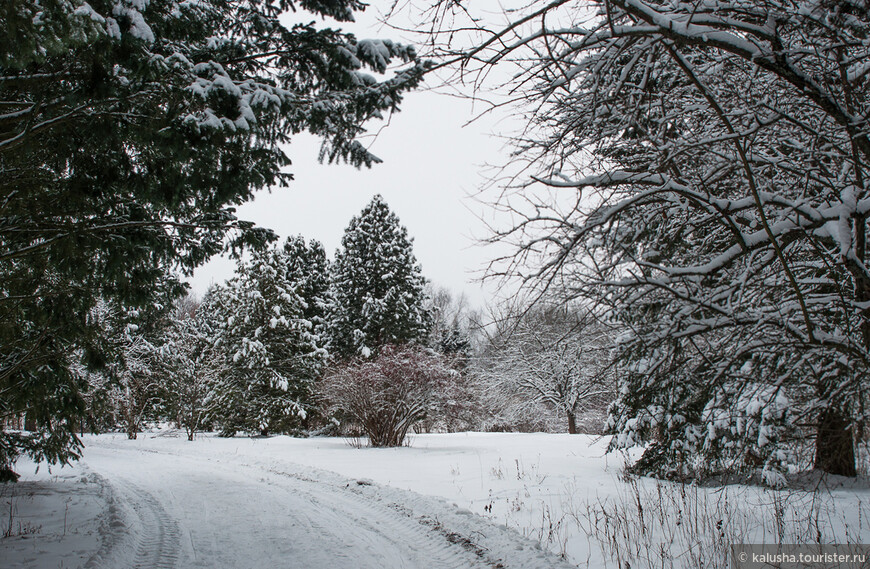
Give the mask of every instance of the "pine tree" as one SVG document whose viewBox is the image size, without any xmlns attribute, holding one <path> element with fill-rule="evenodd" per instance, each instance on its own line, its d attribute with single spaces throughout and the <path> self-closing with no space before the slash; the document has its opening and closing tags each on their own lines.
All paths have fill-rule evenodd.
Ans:
<svg viewBox="0 0 870 569">
<path fill-rule="evenodd" d="M 377 194 L 366 208 L 349 223 L 342 240 L 342 249 L 337 252 L 331 275 L 331 287 L 334 304 L 331 320 L 332 352 L 338 357 L 347 358 L 359 355 L 368 356 L 385 344 L 396 344 L 423 339 L 427 333 L 430 319 L 425 309 L 425 281 L 412 251 L 412 241 L 396 215 L 391 212 L 381 196 Z"/>
<path fill-rule="evenodd" d="M 145 2 L 106 0 L 4 0 L 0 5 L 0 99 L 4 104 L 0 125 L 0 412 L 5 416 L 33 415 L 37 432 L 26 437 L 0 431 L 0 470 L 8 469 L 22 450 L 55 462 L 74 458 L 79 444 L 75 432 L 84 408 L 81 383 L 69 372 L 69 355 L 100 333 L 86 318 L 98 298 L 115 299 L 124 306 L 147 306 L 153 302 L 155 285 L 176 268 L 189 272 L 229 244 L 233 251 L 246 244 L 262 244 L 274 235 L 237 219 L 234 207 L 250 199 L 256 189 L 289 183 L 287 144 L 293 134 L 308 131 L 324 140 L 322 159 L 368 166 L 379 161 L 356 140 L 366 121 L 397 109 L 403 93 L 417 84 L 426 65 L 416 60 L 413 48 L 386 41 L 366 40 L 312 23 L 284 27 L 278 16 L 291 9 L 348 22 L 364 5 L 356 0 L 293 2 L 289 0 L 152 0 Z M 409 64 L 380 83 L 362 68 L 381 73 L 396 59 Z M 179 279 L 174 280 L 175 295 L 184 293 Z"/>
</svg>

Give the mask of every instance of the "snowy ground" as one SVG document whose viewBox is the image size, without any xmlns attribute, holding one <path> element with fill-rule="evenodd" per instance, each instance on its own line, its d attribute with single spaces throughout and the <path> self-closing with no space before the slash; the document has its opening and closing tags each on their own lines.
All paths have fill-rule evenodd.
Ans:
<svg viewBox="0 0 870 569">
<path fill-rule="evenodd" d="M 655 548 L 680 553 L 706 529 L 685 530 L 689 524 L 679 523 L 689 507 L 718 534 L 724 518 L 726 527 L 718 541 L 772 542 L 780 531 L 800 541 L 822 528 L 826 540 L 858 543 L 870 540 L 867 511 L 870 492 L 859 487 L 810 492 L 798 491 L 776 492 L 739 486 L 683 492 L 645 480 L 626 484 L 620 475 L 623 463 L 619 455 L 604 455 L 604 442 L 587 436 L 477 433 L 415 436 L 410 447 L 394 449 L 355 448 L 342 439 L 243 438 L 223 439 L 206 435 L 193 442 L 163 433 L 129 441 L 122 435 L 87 437 L 84 459 L 72 468 L 33 471 L 35 466 L 21 463 L 22 483 L 1 487 L 0 532 L 12 525 L 11 536 L 0 539 L 0 566 L 30 568 L 264 568 L 523 568 L 615 565 L 608 550 L 592 534 L 609 540 L 621 511 L 630 523 L 617 528 L 629 541 L 619 547 L 638 560 Z M 640 502 L 645 514 L 632 510 Z"/>
</svg>

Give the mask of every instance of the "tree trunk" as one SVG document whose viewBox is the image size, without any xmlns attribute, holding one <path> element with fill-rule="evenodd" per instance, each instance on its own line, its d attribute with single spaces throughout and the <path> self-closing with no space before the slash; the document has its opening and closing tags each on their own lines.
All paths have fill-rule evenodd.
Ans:
<svg viewBox="0 0 870 569">
<path fill-rule="evenodd" d="M 137 435 L 139 430 L 138 423 L 133 417 L 128 416 L 126 423 L 126 433 L 129 440 L 133 440 L 137 439 Z"/>
<path fill-rule="evenodd" d="M 576 416 L 574 412 L 571 411 L 567 412 L 568 426 L 568 434 L 577 434 L 576 420 Z"/>
<path fill-rule="evenodd" d="M 816 450 L 814 468 L 830 474 L 852 477 L 857 476 L 853 436 L 848 415 L 837 409 L 828 406 L 820 413 L 817 429 Z"/>
</svg>

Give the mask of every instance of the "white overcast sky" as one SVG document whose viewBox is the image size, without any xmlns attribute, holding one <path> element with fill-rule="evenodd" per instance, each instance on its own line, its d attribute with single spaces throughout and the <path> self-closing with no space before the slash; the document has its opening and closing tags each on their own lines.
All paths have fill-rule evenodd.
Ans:
<svg viewBox="0 0 870 569">
<path fill-rule="evenodd" d="M 470 101 L 431 91 L 418 91 L 407 94 L 400 110 L 371 142 L 370 149 L 384 161 L 368 170 L 358 170 L 346 165 L 327 165 L 318 163 L 319 140 L 308 135 L 297 136 L 289 148 L 295 180 L 290 187 L 260 192 L 254 201 L 238 208 L 238 217 L 275 230 L 282 240 L 288 236 L 298 234 L 321 241 L 332 258 L 350 218 L 357 213 L 379 192 L 414 238 L 414 251 L 426 277 L 435 283 L 466 294 L 473 305 L 481 306 L 493 296 L 494 284 L 483 287 L 477 280 L 494 252 L 477 243 L 488 232 L 478 217 L 488 215 L 487 208 L 470 197 L 483 182 L 483 165 L 504 163 L 507 150 L 499 134 L 513 130 L 517 120 L 509 116 L 488 115 L 473 121 L 484 108 Z M 194 293 L 201 297 L 212 282 L 222 282 L 233 275 L 234 262 L 217 257 L 198 270 L 190 281 Z M 371 6 L 354 24 L 341 26 L 362 38 L 381 37 L 402 40 L 401 33 L 377 25 L 377 6 Z M 370 126 L 373 132 L 384 123 L 375 122 Z"/>
</svg>

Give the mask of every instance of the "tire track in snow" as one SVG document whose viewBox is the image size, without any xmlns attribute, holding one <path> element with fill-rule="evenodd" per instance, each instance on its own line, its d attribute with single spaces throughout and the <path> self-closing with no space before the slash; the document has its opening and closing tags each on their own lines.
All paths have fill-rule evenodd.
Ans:
<svg viewBox="0 0 870 569">
<path fill-rule="evenodd" d="M 393 543 L 415 562 L 414 567 L 436 567 L 446 569 L 461 569 L 492 568 L 491 564 L 484 562 L 460 542 L 452 541 L 446 536 L 414 520 L 411 516 L 392 505 L 383 505 L 353 490 L 350 483 L 344 487 L 305 478 L 287 472 L 247 465 L 247 467 L 284 477 L 294 482 L 295 490 L 303 494 L 314 507 L 341 513 L 346 519 L 345 524 L 373 534 L 378 534 Z M 365 483 L 356 482 L 357 485 L 369 485 Z"/>
<path fill-rule="evenodd" d="M 461 541 L 451 540 L 451 536 L 439 531 L 430 524 L 421 523 L 395 504 L 382 502 L 356 491 L 355 485 L 369 485 L 365 482 L 346 482 L 341 484 L 307 477 L 274 469 L 262 464 L 235 463 L 231 465 L 202 457 L 189 457 L 149 450 L 157 453 L 176 457 L 182 461 L 192 461 L 199 465 L 206 461 L 216 474 L 224 469 L 227 473 L 237 472 L 240 468 L 255 473 L 260 482 L 277 491 L 292 494 L 297 501 L 301 499 L 309 507 L 304 519 L 322 535 L 329 535 L 369 546 L 390 545 L 388 552 L 382 551 L 387 558 L 397 562 L 400 567 L 427 569 L 491 569 L 499 565 L 485 562 Z M 343 567 L 353 567 L 362 560 L 356 557 L 359 551 L 337 552 L 348 564 Z"/>
<path fill-rule="evenodd" d="M 419 567 L 428 569 L 433 567 L 502 569 L 577 569 L 574 565 L 541 549 L 540 545 L 525 538 L 515 531 L 494 523 L 436 497 L 429 497 L 363 480 L 350 480 L 338 474 L 281 460 L 266 460 L 262 457 L 250 463 L 233 464 L 288 478 L 304 484 L 298 489 L 309 496 L 309 500 L 329 506 L 336 506 L 324 497 L 329 496 L 343 504 L 340 511 L 356 513 L 354 519 L 374 508 L 380 513 L 366 514 L 359 523 L 376 523 L 375 531 L 388 530 L 389 535 L 399 537 L 407 543 L 427 543 Z M 249 461 L 254 457 L 246 456 L 244 460 Z"/>
<path fill-rule="evenodd" d="M 90 469 L 83 459 L 78 465 L 90 477 L 100 485 L 103 498 L 106 504 L 99 530 L 101 543 L 100 547 L 91 557 L 83 567 L 83 569 L 107 569 L 118 564 L 114 558 L 129 537 L 127 527 L 127 521 L 123 512 L 123 508 L 111 483 L 104 477 Z"/>
<path fill-rule="evenodd" d="M 132 565 L 132 569 L 175 569 L 178 561 L 180 534 L 177 523 L 170 517 L 154 496 L 135 485 L 130 483 L 122 483 L 123 490 L 139 520 L 137 527 L 143 528 L 137 539 L 137 546 L 135 555 Z"/>
<path fill-rule="evenodd" d="M 155 497 L 136 485 L 124 479 L 109 480 L 96 473 L 92 473 L 104 488 L 107 502 L 107 510 L 101 531 L 102 545 L 86 564 L 83 569 L 115 569 L 128 566 L 132 569 L 177 569 L 180 533 L 177 523 L 167 513 Z"/>
<path fill-rule="evenodd" d="M 437 531 L 430 526 L 419 523 L 393 504 L 382 504 L 357 492 L 350 484 L 342 485 L 276 470 L 261 464 L 228 464 L 203 457 L 184 456 L 148 449 L 140 449 L 146 453 L 171 456 L 181 462 L 208 463 L 217 475 L 223 470 L 231 472 L 240 468 L 256 473 L 261 484 L 267 484 L 278 491 L 291 492 L 305 501 L 316 514 L 305 521 L 326 534 L 337 534 L 368 544 L 389 542 L 393 553 L 400 559 L 402 567 L 452 569 L 490 569 L 494 565 L 486 563 L 462 544 Z M 146 516 L 141 515 L 142 503 L 152 504 L 163 511 L 152 497 L 134 485 L 126 482 L 122 486 L 143 498 L 131 500 L 140 518 L 150 518 L 149 509 L 144 509 Z M 139 569 L 164 569 L 164 565 L 137 559 L 133 566 Z M 353 552 L 349 552 L 346 562 L 353 563 Z M 153 545 L 155 537 L 146 542 Z M 139 548 L 147 553 L 149 547 Z M 145 519 L 144 524 L 155 526 Z M 268 475 L 272 480 L 261 477 Z"/>
</svg>

